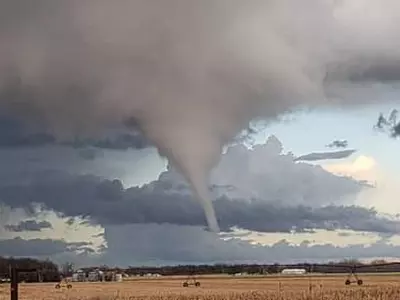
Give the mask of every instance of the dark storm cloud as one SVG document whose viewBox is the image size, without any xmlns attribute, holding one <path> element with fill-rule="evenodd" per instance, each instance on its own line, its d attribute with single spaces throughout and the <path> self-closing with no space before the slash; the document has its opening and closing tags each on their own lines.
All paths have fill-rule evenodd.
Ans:
<svg viewBox="0 0 400 300">
<path fill-rule="evenodd" d="M 355 82 L 383 82 L 400 81 L 400 63 L 395 60 L 382 60 L 378 61 L 374 61 L 372 60 L 365 64 L 366 68 L 355 68 L 355 70 L 351 70 L 348 75 L 349 80 Z"/>
<path fill-rule="evenodd" d="M 106 226 L 105 233 L 108 247 L 102 260 L 111 265 L 147 265 L 193 263 L 262 263 L 317 262 L 332 260 L 340 261 L 345 257 L 353 257 L 361 259 L 379 257 L 397 257 L 400 247 L 386 243 L 381 240 L 366 248 L 364 244 L 357 244 L 357 235 L 354 235 L 354 245 L 338 246 L 328 243 L 324 245 L 314 245 L 306 240 L 298 245 L 294 245 L 284 239 L 271 245 L 260 245 L 256 238 L 244 240 L 238 238 L 222 239 L 199 228 L 168 225 L 152 225 Z"/>
<path fill-rule="evenodd" d="M 106 225 L 104 237 L 107 241 L 107 246 L 101 245 L 102 251 L 100 255 L 93 252 L 90 244 L 84 242 L 80 243 L 67 243 L 61 240 L 42 239 L 26 240 L 20 238 L 0 240 L 0 256 L 15 256 L 49 258 L 57 263 L 73 262 L 78 267 L 92 265 L 114 265 L 125 267 L 132 265 L 163 265 L 195 263 L 273 263 L 318 262 L 330 260 L 340 261 L 345 257 L 355 257 L 361 259 L 379 257 L 396 257 L 400 247 L 387 243 L 383 239 L 366 247 L 362 244 L 357 244 L 339 247 L 332 244 L 318 245 L 305 241 L 298 245 L 294 245 L 285 240 L 282 240 L 270 245 L 253 244 L 257 240 L 240 240 L 241 234 L 233 234 L 231 239 L 222 239 L 214 234 L 204 231 L 201 227 L 180 226 L 164 224 L 160 225 L 152 224 L 136 224 L 138 225 L 114 226 Z M 357 234 L 353 237 L 357 240 Z"/>
<path fill-rule="evenodd" d="M 346 257 L 355 257 L 361 259 L 379 257 L 396 257 L 400 247 L 388 243 L 383 239 L 367 247 L 363 244 L 357 244 L 357 233 L 354 237 L 356 243 L 346 246 L 336 246 L 332 244 L 314 245 L 307 240 L 298 245 L 294 245 L 285 240 L 282 240 L 270 245 L 262 245 L 251 239 L 241 240 L 242 234 L 231 234 L 232 238 L 223 240 L 214 234 L 205 231 L 200 227 L 181 226 L 164 224 L 138 224 L 133 225 L 116 226 L 106 225 L 104 237 L 107 241 L 107 246 L 101 245 L 102 253 L 95 256 L 88 243 L 67 243 L 63 241 L 46 239 L 24 240 L 19 238 L 0 241 L 0 255 L 11 256 L 33 256 L 48 258 L 60 263 L 67 262 L 74 262 L 76 266 L 101 265 L 105 264 L 126 267 L 130 265 L 151 265 L 199 263 L 267 263 L 318 262 L 332 260 L 338 261 Z M 80 255 L 72 251 L 79 250 Z M 346 235 L 351 236 L 351 232 Z"/>
<path fill-rule="evenodd" d="M 22 124 L 11 118 L 3 117 L 0 114 L 0 147 L 15 147 L 38 146 L 42 146 L 50 144 L 55 143 L 55 138 L 49 134 L 43 133 L 32 133 L 27 130 Z"/>
<path fill-rule="evenodd" d="M 29 239 L 16 238 L 12 239 L 0 240 L 0 256 L 16 256 L 31 257 L 50 256 L 62 253 L 73 252 L 87 247 L 91 244 L 84 242 L 76 243 L 69 243 L 62 240 L 44 239 Z"/>
<path fill-rule="evenodd" d="M 28 128 L 24 123 L 10 117 L 0 115 L 0 148 L 33 147 L 52 145 L 58 145 L 80 149 L 84 149 L 90 147 L 112 150 L 141 149 L 147 148 L 152 146 L 144 136 L 138 132 L 119 132 L 111 134 L 108 136 L 93 138 L 71 138 L 63 141 L 57 140 L 55 136 L 42 130 L 33 130 Z"/>
<path fill-rule="evenodd" d="M 223 156 L 220 163 L 214 170 L 210 184 L 210 190 L 221 226 L 225 231 L 234 226 L 263 231 L 289 231 L 296 226 L 298 231 L 311 227 L 326 228 L 367 227 L 354 221 L 349 225 L 340 216 L 340 211 L 324 220 L 320 215 L 327 213 L 322 207 L 332 203 L 339 205 L 348 203 L 347 199 L 352 199 L 368 186 L 353 179 L 337 176 L 320 167 L 300 162 L 296 163 L 292 154 L 282 154 L 282 145 L 276 137 L 271 136 L 264 145 L 256 145 L 251 150 L 241 145 L 231 146 Z M 31 207 L 35 203 L 40 203 L 46 208 L 62 213 L 67 217 L 83 217 L 86 222 L 96 222 L 104 224 L 167 223 L 183 225 L 205 225 L 204 213 L 198 201 L 194 200 L 189 185 L 175 169 L 169 166 L 167 170 L 160 174 L 159 178 L 148 184 L 138 187 L 125 188 L 119 180 L 107 180 L 91 175 L 77 175 L 61 172 L 37 171 L 22 182 L 18 180 L 0 185 L 0 200 L 11 207 Z M 369 216 L 367 220 L 374 220 L 374 216 Z"/>
<path fill-rule="evenodd" d="M 400 222 L 387 220 L 387 219 L 378 217 L 376 212 L 362 207 L 348 206 L 329 206 L 318 208 L 312 208 L 304 206 L 286 207 L 266 203 L 261 201 L 248 204 L 241 201 L 234 201 L 227 199 L 220 199 L 215 202 L 216 209 L 220 217 L 221 223 L 225 225 L 226 230 L 234 226 L 250 230 L 265 232 L 288 232 L 292 230 L 299 232 L 305 231 L 307 229 L 325 229 L 329 230 L 344 229 L 349 229 L 357 231 L 365 231 L 391 233 L 396 234 L 400 228 Z M 240 215 L 245 215 L 245 217 L 240 217 Z"/>
<path fill-rule="evenodd" d="M 93 147 L 102 149 L 117 150 L 125 150 L 130 148 L 137 149 L 142 149 L 153 146 L 149 142 L 144 136 L 140 134 L 125 133 L 123 134 L 119 134 L 114 137 L 107 138 L 101 139 L 77 139 L 71 142 L 61 143 L 63 145 L 71 146 L 75 148 Z"/>
<path fill-rule="evenodd" d="M 89 148 L 80 149 L 78 153 L 79 153 L 79 156 L 85 160 L 93 160 L 103 153 L 94 148 L 88 147 Z"/>
<path fill-rule="evenodd" d="M 357 151 L 355 150 L 345 150 L 341 151 L 329 152 L 311 153 L 297 157 L 294 161 L 315 161 L 322 160 L 337 159 L 341 159 L 346 158 L 350 156 Z"/>
<path fill-rule="evenodd" d="M 26 220 L 28 221 L 22 221 L 15 225 L 11 225 L 9 224 L 5 225 L 5 229 L 9 231 L 15 232 L 34 231 L 40 231 L 43 229 L 51 229 L 53 228 L 51 223 L 47 221 L 46 221 Z"/>
<path fill-rule="evenodd" d="M 52 173 L 42 177 L 29 185 L 22 186 L 18 185 L 0 188 L 0 196 L 6 204 L 15 207 L 25 207 L 35 203 L 43 204 L 45 208 L 57 211 L 68 217 L 82 216 L 102 225 L 109 224 L 165 223 L 183 225 L 205 225 L 204 215 L 199 203 L 193 199 L 187 189 L 183 186 L 179 192 L 172 190 L 172 183 L 159 181 L 157 185 L 124 189 L 120 181 L 101 180 L 93 176 L 74 176 L 56 173 Z M 288 232 L 292 230 L 301 231 L 305 229 L 351 229 L 359 231 L 366 231 L 390 233 L 396 233 L 400 227 L 398 222 L 379 217 L 375 211 L 360 207 L 352 206 L 324 206 L 312 208 L 304 205 L 289 206 L 272 203 L 271 199 L 245 200 L 238 200 L 219 197 L 213 202 L 222 229 L 227 230 L 235 226 L 250 230 L 269 232 Z"/>
</svg>

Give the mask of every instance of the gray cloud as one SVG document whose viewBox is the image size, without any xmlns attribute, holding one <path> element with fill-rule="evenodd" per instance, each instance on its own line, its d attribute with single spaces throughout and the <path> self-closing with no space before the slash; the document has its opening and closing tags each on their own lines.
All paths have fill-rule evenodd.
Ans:
<svg viewBox="0 0 400 300">
<path fill-rule="evenodd" d="M 347 150 L 331 152 L 325 152 L 315 153 L 315 152 L 303 155 L 296 158 L 295 161 L 317 161 L 322 160 L 337 159 L 341 159 L 346 158 L 350 156 L 357 151 L 352 149 L 353 150 Z"/>
<path fill-rule="evenodd" d="M 62 240 L 44 239 L 23 239 L 18 237 L 13 239 L 0 240 L 0 256 L 28 257 L 46 257 L 64 253 L 73 252 L 77 251 L 90 246 L 90 243 L 83 242 L 77 243 L 68 243 Z"/>
<path fill-rule="evenodd" d="M 73 141 L 69 142 L 64 142 L 60 144 L 64 145 L 71 146 L 75 148 L 80 148 L 93 147 L 101 149 L 120 150 L 124 150 L 132 148 L 135 149 L 142 149 L 147 148 L 152 146 L 149 142 L 143 135 L 139 134 L 127 133 L 119 134 L 114 137 L 101 139 L 77 139 Z"/>
<path fill-rule="evenodd" d="M 394 61 L 392 56 L 385 60 L 381 58 L 378 60 L 371 57 L 367 57 L 363 62 L 364 67 L 359 67 L 355 68 L 349 72 L 347 76 L 350 81 L 357 82 L 396 82 L 400 80 L 400 64 Z"/>
<path fill-rule="evenodd" d="M 118 180 L 110 181 L 102 181 L 95 177 L 87 176 L 78 177 L 68 176 L 56 178 L 55 174 L 51 174 L 45 182 L 39 182 L 28 187 L 17 186 L 0 189 L 0 194 L 7 204 L 15 207 L 31 205 L 25 201 L 27 193 L 31 202 L 43 204 L 45 209 L 50 209 L 61 213 L 65 216 L 83 216 L 103 225 L 107 224 L 164 223 L 184 225 L 205 225 L 204 216 L 198 202 L 194 201 L 186 187 L 177 192 L 171 189 L 172 185 L 164 182 L 151 187 L 124 189 Z M 214 202 L 221 229 L 228 230 L 234 226 L 252 230 L 268 232 L 288 232 L 292 230 L 301 231 L 308 229 L 351 229 L 359 231 L 367 231 L 389 233 L 396 233 L 399 228 L 399 222 L 379 217 L 376 211 L 354 206 L 329 206 L 311 207 L 303 205 L 280 205 L 268 199 L 254 199 L 250 201 L 242 199 L 229 199 L 225 197 L 219 197 Z"/>
<path fill-rule="evenodd" d="M 110 264 L 125 265 L 151 265 L 191 263 L 275 263 L 318 262 L 332 260 L 340 260 L 344 257 L 353 257 L 363 259 L 377 257 L 397 257 L 400 247 L 380 242 L 374 243 L 369 247 L 360 244 L 344 247 L 340 247 L 329 244 L 323 245 L 311 245 L 306 240 L 300 245 L 292 245 L 283 240 L 273 245 L 267 246 L 255 244 L 236 238 L 224 240 L 211 233 L 204 231 L 198 227 L 188 227 L 168 225 L 128 225 L 124 226 L 106 226 L 105 233 L 108 247 L 101 260 Z"/>
<path fill-rule="evenodd" d="M 84 266 L 105 264 L 126 267 L 130 265 L 148 265 L 208 263 L 275 263 L 318 262 L 332 260 L 339 260 L 345 257 L 355 257 L 361 259 L 381 257 L 397 257 L 400 247 L 389 244 L 383 239 L 367 247 L 361 244 L 344 247 L 340 247 L 329 244 L 323 245 L 311 245 L 306 241 L 298 245 L 292 245 L 283 239 L 273 245 L 264 246 L 259 244 L 252 244 L 248 241 L 240 240 L 240 235 L 225 240 L 212 233 L 205 231 L 200 227 L 188 226 L 145 224 L 117 226 L 106 225 L 105 230 L 105 236 L 107 243 L 103 248 L 103 253 L 97 255 L 91 251 L 81 251 L 90 248 L 90 244 L 84 242 L 78 243 L 68 243 L 62 240 L 40 239 L 33 239 L 27 240 L 19 238 L 4 240 L 0 240 L 0 256 L 21 256 L 28 257 L 49 258 L 60 263 L 67 261 L 74 262 L 77 267 Z"/>
<path fill-rule="evenodd" d="M 31 146 L 29 147 L 37 146 L 41 146 L 51 144 L 55 142 L 55 138 L 51 135 L 44 133 L 34 133 L 30 132 L 24 128 L 22 124 L 12 119 L 0 116 L 0 147 L 12 147 Z"/>
<path fill-rule="evenodd" d="M 93 160 L 102 155 L 102 152 L 101 152 L 94 148 L 90 147 L 82 149 L 79 152 L 79 156 L 85 160 Z"/>
<path fill-rule="evenodd" d="M 91 147 L 102 149 L 114 150 L 141 149 L 152 147 L 149 141 L 141 134 L 139 132 L 123 130 L 116 131 L 105 134 L 96 138 L 86 138 L 74 137 L 69 139 L 65 139 L 61 141 L 54 135 L 44 131 L 28 129 L 27 126 L 20 121 L 4 116 L 0 116 L 0 148 L 6 148 L 29 147 L 35 147 L 53 145 L 59 145 L 79 149 Z"/>
<path fill-rule="evenodd" d="M 348 145 L 348 141 L 346 140 L 334 140 L 334 141 L 327 145 L 327 147 L 332 148 L 346 148 Z"/>
<path fill-rule="evenodd" d="M 15 225 L 6 224 L 5 227 L 6 230 L 15 232 L 32 231 L 40 231 L 43 229 L 51 229 L 53 228 L 51 223 L 47 221 L 39 221 L 39 222 L 35 220 L 25 220 L 27 221 L 22 221 Z"/>
<path fill-rule="evenodd" d="M 42 147 L 32 147 L 4 148 L 0 149 L 0 186 L 6 186 L 18 182 L 28 182 L 38 176 L 37 173 L 53 171 L 60 171 L 72 174 L 95 174 L 100 177 L 105 178 L 118 178 L 126 184 L 131 185 L 141 184 L 155 178 L 165 166 L 165 162 L 158 157 L 157 152 L 154 148 L 149 148 L 141 150 L 136 149 L 128 149 L 124 151 L 114 151 L 90 147 L 77 149 L 70 147 L 49 145 Z"/>
<path fill-rule="evenodd" d="M 216 200 L 213 202 L 222 228 L 226 230 L 233 226 L 262 231 L 288 231 L 295 227 L 300 231 L 306 228 L 344 228 L 349 227 L 359 230 L 393 231 L 396 224 L 378 219 L 374 213 L 362 208 L 341 207 L 336 211 L 324 207 L 332 205 L 345 205 L 368 186 L 355 180 L 334 175 L 319 167 L 303 163 L 295 163 L 292 154 L 281 154 L 282 146 L 276 137 L 270 137 L 265 145 L 259 145 L 250 150 L 241 145 L 232 146 L 222 157 L 220 165 L 214 170 L 210 187 L 210 192 Z M 204 217 L 198 202 L 194 201 L 189 186 L 177 171 L 170 167 L 157 180 L 139 187 L 125 188 L 119 180 L 106 180 L 90 175 L 79 176 L 60 172 L 44 172 L 38 173 L 22 185 L 17 183 L 0 186 L 0 200 L 13 207 L 28 207 L 33 203 L 41 203 L 46 208 L 60 212 L 70 217 L 83 216 L 103 224 L 164 223 L 187 225 L 204 225 Z M 350 221 L 341 216 L 353 213 L 356 217 Z M 326 213 L 330 211 L 335 212 L 332 216 Z"/>
<path fill-rule="evenodd" d="M 26 254 L 53 252 L 52 258 L 58 261 L 72 260 L 84 265 L 89 264 L 113 263 L 124 264 L 137 263 L 142 264 L 160 262 L 167 263 L 180 262 L 211 262 L 221 260 L 243 262 L 247 260 L 257 261 L 301 259 L 314 256 L 318 259 L 323 256 L 312 251 L 325 251 L 323 257 L 353 254 L 361 248 L 342 249 L 330 246 L 307 249 L 280 244 L 272 247 L 254 246 L 242 241 L 221 242 L 213 236 L 205 236 L 201 233 L 206 223 L 199 203 L 194 200 L 188 184 L 175 169 L 170 167 L 154 181 L 141 187 L 126 188 L 117 180 L 106 180 L 101 177 L 62 172 L 63 167 L 53 170 L 60 155 L 64 158 L 69 157 L 56 149 L 42 154 L 48 161 L 39 160 L 39 167 L 31 161 L 25 161 L 20 176 L 0 182 L 0 202 L 16 207 L 27 207 L 36 201 L 67 216 L 84 216 L 87 221 L 101 224 L 106 227 L 105 239 L 109 248 L 100 256 L 93 253 L 90 246 L 80 245 L 79 255 L 64 250 L 61 246 L 54 250 L 27 249 Z M 282 145 L 276 137 L 270 137 L 265 145 L 257 145 L 250 149 L 237 145 L 229 148 L 211 176 L 210 189 L 222 228 L 226 230 L 234 226 L 269 232 L 294 230 L 301 231 L 307 228 L 324 228 L 333 230 L 337 228 L 352 228 L 356 230 L 382 232 L 388 235 L 394 234 L 399 223 L 378 216 L 373 210 L 348 205 L 366 186 L 354 180 L 334 175 L 317 166 L 301 163 L 294 163 L 294 155 L 282 153 Z M 376 247 L 369 254 L 390 253 L 397 249 L 390 246 Z M 18 165 L 8 155 L 3 162 L 10 174 Z M 120 244 L 125 230 L 130 233 L 125 235 L 125 240 L 133 233 L 136 246 L 128 243 Z M 14 160 L 21 158 L 28 159 L 22 151 Z M 146 238 L 157 239 L 157 235 L 164 245 Z M 75 219 L 69 218 L 68 224 L 75 224 Z M 46 248 L 48 242 L 36 242 Z M 190 230 L 185 224 L 196 226 Z M 28 211 L 34 215 L 32 206 Z M 9 247 L 7 253 L 14 253 Z"/>
<path fill-rule="evenodd" d="M 0 240 L 0 255 L 9 256 L 21 256 L 49 258 L 57 262 L 73 261 L 77 267 L 82 266 L 106 264 L 127 267 L 131 265 L 148 265 L 208 263 L 275 263 L 318 262 L 332 260 L 340 260 L 344 257 L 352 257 L 363 259 L 382 257 L 397 257 L 400 247 L 389 244 L 383 239 L 366 248 L 363 244 L 344 247 L 335 246 L 331 244 L 321 245 L 311 245 L 307 240 L 299 245 L 292 245 L 284 239 L 272 245 L 265 246 L 258 244 L 250 244 L 251 241 L 240 240 L 240 234 L 236 237 L 232 234 L 230 239 L 223 239 L 212 233 L 204 231 L 202 227 L 190 226 L 143 224 L 135 225 L 106 225 L 104 235 L 108 245 L 103 247 L 103 253 L 97 254 L 90 251 L 83 252 L 80 250 L 91 247 L 85 243 L 68 243 L 60 240 L 40 239 L 26 240 L 19 238 L 4 240 Z"/>
</svg>

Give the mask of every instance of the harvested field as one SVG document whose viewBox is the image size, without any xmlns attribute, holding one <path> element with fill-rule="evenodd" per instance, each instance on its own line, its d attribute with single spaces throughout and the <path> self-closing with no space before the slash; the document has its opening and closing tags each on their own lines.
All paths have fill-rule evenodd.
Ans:
<svg viewBox="0 0 400 300">
<path fill-rule="evenodd" d="M 251 300 L 265 299 L 276 300 L 317 299 L 335 300 L 344 299 L 372 299 L 389 300 L 400 299 L 400 276 L 392 275 L 363 275 L 364 285 L 360 287 L 354 285 L 350 286 L 344 286 L 344 276 L 325 276 L 273 277 L 254 277 L 250 278 L 220 277 L 198 277 L 202 287 L 182 287 L 183 278 L 175 277 L 166 277 L 154 279 L 134 279 L 120 283 L 74 283 L 71 290 L 64 289 L 56 290 L 53 284 L 20 284 L 20 300 L 55 300 L 68 299 L 73 300 L 78 299 L 105 300 L 118 299 L 122 300 L 135 299 L 170 300 L 174 299 L 185 300 L 193 299 L 218 300 L 232 299 Z M 9 285 L 0 285 L 0 300 L 9 300 Z"/>
</svg>

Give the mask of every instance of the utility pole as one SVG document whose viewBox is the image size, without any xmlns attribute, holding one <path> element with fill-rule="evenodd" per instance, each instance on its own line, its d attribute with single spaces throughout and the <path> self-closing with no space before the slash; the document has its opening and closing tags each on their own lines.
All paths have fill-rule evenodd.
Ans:
<svg viewBox="0 0 400 300">
<path fill-rule="evenodd" d="M 15 267 L 11 267 L 10 265 L 10 276 L 11 280 L 10 289 L 10 300 L 18 300 L 18 292 L 19 276 L 18 276 L 20 272 L 28 272 L 26 273 L 33 272 L 37 272 L 37 270 L 35 269 L 22 269 Z"/>
</svg>

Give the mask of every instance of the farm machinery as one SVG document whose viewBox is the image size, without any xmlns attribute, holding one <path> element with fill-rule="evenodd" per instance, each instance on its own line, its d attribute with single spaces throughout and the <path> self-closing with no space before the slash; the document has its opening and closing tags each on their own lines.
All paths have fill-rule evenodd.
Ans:
<svg viewBox="0 0 400 300">
<path fill-rule="evenodd" d="M 60 282 L 55 285 L 55 288 L 58 289 L 65 288 L 70 289 L 72 288 L 72 284 L 66 279 L 62 279 Z"/>
<path fill-rule="evenodd" d="M 183 283 L 183 287 L 189 287 L 191 285 L 198 287 L 200 287 L 200 282 L 196 279 L 195 275 L 189 275 L 185 281 Z"/>
</svg>

